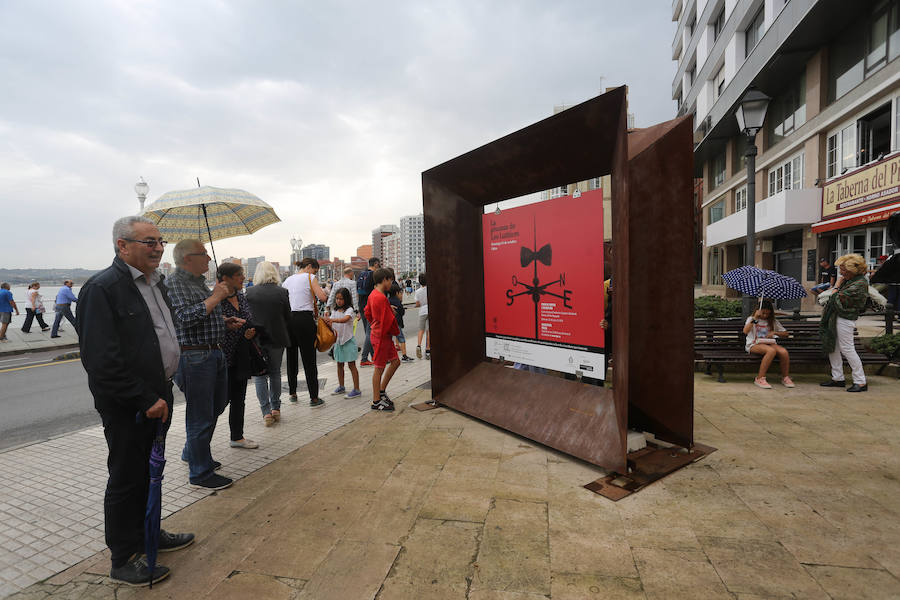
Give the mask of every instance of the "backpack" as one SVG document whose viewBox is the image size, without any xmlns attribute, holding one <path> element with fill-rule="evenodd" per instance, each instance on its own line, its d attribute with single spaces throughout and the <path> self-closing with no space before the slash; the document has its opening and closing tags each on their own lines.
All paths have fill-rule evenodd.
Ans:
<svg viewBox="0 0 900 600">
<path fill-rule="evenodd" d="M 365 296 L 368 294 L 367 289 L 367 284 L 372 275 L 372 271 L 367 269 L 366 269 L 357 276 L 356 281 L 357 292 L 359 296 Z"/>
</svg>

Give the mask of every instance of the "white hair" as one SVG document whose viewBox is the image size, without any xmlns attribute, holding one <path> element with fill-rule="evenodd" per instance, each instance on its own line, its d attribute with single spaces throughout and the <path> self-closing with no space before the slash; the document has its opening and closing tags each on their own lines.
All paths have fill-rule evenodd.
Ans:
<svg viewBox="0 0 900 600">
<path fill-rule="evenodd" d="M 185 239 L 178 242 L 175 246 L 173 252 L 173 259 L 176 265 L 180 266 L 183 265 L 185 256 L 197 247 L 197 245 L 203 246 L 202 242 L 198 239 Z"/>
<path fill-rule="evenodd" d="M 157 225 L 153 221 L 146 217 L 135 215 L 120 218 L 113 224 L 113 237 L 114 249 L 117 255 L 119 252 L 117 242 L 120 239 L 133 239 L 135 235 L 134 226 L 137 223 L 143 223 L 153 225 Z"/>
<path fill-rule="evenodd" d="M 281 282 L 280 277 L 275 266 L 270 262 L 264 261 L 258 264 L 253 275 L 253 281 L 254 285 L 259 285 L 271 283 L 280 284 Z"/>
</svg>

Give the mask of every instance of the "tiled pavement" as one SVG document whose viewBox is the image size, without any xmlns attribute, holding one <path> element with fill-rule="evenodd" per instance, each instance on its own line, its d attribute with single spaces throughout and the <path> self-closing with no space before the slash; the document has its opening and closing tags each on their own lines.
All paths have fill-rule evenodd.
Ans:
<svg viewBox="0 0 900 600">
<path fill-rule="evenodd" d="M 888 599 L 900 597 L 900 465 L 896 432 L 900 426 L 899 382 L 888 377 L 871 377 L 868 394 L 818 387 L 819 376 L 797 375 L 798 388 L 755 389 L 750 375 L 736 376 L 727 384 L 696 374 L 696 439 L 720 450 L 615 504 L 581 487 L 601 473 L 596 468 L 445 408 L 421 413 L 405 406 L 429 395 L 417 389 L 399 400 L 397 414 L 369 414 L 244 478 L 229 489 L 188 506 L 166 520 L 167 528 L 197 532 L 197 544 L 163 558 L 173 575 L 151 590 L 118 588 L 104 577 L 109 561 L 103 553 L 17 595 L 14 600 L 137 599 L 431 600 L 583 600 L 591 598 L 683 600 Z"/>
<path fill-rule="evenodd" d="M 105 548 L 103 529 L 103 494 L 107 478 L 106 463 L 107 449 L 102 429 L 99 425 L 43 442 L 0 453 L 0 558 L 0 599 L 71 566 Z M 282 422 L 268 429 L 263 425 L 252 382 L 248 386 L 245 431 L 246 437 L 261 443 L 257 450 L 234 449 L 229 446 L 227 411 L 220 417 L 212 445 L 213 456 L 224 464 L 221 474 L 241 478 L 331 431 L 369 412 L 372 369 L 359 369 L 364 397 L 352 400 L 328 394 L 337 384 L 335 363 L 319 364 L 319 378 L 327 380 L 320 393 L 327 405 L 312 410 L 301 392 L 298 404 L 290 403 L 283 393 Z M 163 518 L 203 498 L 209 493 L 189 487 L 186 464 L 178 459 L 184 442 L 184 403 L 175 408 L 167 443 L 167 462 L 163 487 Z M 430 379 L 430 361 L 421 360 L 403 364 L 391 382 L 390 391 L 399 395 Z"/>
</svg>

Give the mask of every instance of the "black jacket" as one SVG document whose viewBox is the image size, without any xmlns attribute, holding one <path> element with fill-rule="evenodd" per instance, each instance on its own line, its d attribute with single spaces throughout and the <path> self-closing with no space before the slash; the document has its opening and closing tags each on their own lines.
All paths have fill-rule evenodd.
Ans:
<svg viewBox="0 0 900 600">
<path fill-rule="evenodd" d="M 166 398 L 168 386 L 158 340 L 148 308 L 125 262 L 116 256 L 111 266 L 91 277 L 80 290 L 77 306 L 77 318 L 81 359 L 88 376 L 89 387 L 94 397 L 96 410 L 102 412 L 133 414 L 146 411 L 161 398 Z M 171 309 L 166 286 L 160 281 L 158 285 L 167 306 Z"/>
<path fill-rule="evenodd" d="M 288 290 L 274 283 L 255 285 L 246 290 L 245 294 L 253 316 L 253 325 L 260 328 L 260 340 L 264 345 L 278 347 L 286 347 L 291 345 L 288 333 L 288 326 L 291 316 L 291 311 Z"/>
</svg>

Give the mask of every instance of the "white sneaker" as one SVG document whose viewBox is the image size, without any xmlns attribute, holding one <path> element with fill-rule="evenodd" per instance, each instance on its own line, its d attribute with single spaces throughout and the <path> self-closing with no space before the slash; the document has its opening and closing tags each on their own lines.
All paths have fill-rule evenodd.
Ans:
<svg viewBox="0 0 900 600">
<path fill-rule="evenodd" d="M 230 447 L 237 448 L 251 449 L 255 449 L 259 447 L 258 443 L 245 438 L 237 441 L 230 441 Z"/>
</svg>

